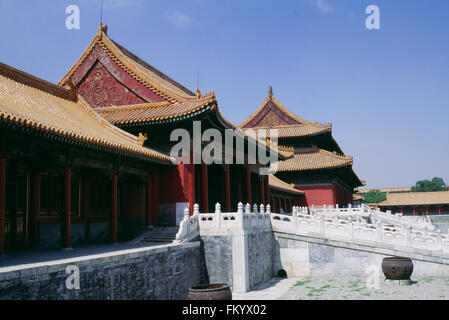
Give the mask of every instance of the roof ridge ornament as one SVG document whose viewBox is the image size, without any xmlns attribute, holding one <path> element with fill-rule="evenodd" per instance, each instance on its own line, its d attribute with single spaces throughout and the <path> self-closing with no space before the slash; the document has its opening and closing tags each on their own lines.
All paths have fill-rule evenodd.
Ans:
<svg viewBox="0 0 449 320">
<path fill-rule="evenodd" d="M 269 89 L 268 96 L 271 98 L 273 95 L 273 89 L 271 85 L 270 84 Z"/>
<path fill-rule="evenodd" d="M 70 98 L 74 101 L 76 102 L 77 100 L 78 93 L 78 89 L 74 82 L 73 82 L 72 78 L 69 78 L 68 85 L 68 87 L 70 91 Z"/>
<path fill-rule="evenodd" d="M 140 145 L 143 146 L 144 144 L 148 139 L 147 133 L 143 134 L 140 132 L 139 131 L 138 140 Z"/>
<path fill-rule="evenodd" d="M 196 97 L 197 99 L 201 97 L 201 93 L 198 87 L 196 90 Z"/>
</svg>

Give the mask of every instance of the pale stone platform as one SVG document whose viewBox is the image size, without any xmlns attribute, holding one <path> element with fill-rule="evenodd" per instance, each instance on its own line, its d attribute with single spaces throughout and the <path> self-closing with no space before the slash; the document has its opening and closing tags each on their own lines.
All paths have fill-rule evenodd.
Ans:
<svg viewBox="0 0 449 320">
<path fill-rule="evenodd" d="M 290 287 L 291 287 L 302 278 L 273 278 L 267 282 L 263 283 L 253 290 L 245 293 L 233 293 L 233 300 L 275 300 L 280 299 L 282 295 L 286 294 Z"/>
</svg>

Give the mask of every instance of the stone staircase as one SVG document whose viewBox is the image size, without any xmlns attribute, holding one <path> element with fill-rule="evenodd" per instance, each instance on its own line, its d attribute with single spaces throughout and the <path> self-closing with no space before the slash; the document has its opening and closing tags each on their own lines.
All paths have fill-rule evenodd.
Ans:
<svg viewBox="0 0 449 320">
<path fill-rule="evenodd" d="M 179 229 L 179 227 L 175 226 L 169 226 L 161 227 L 163 226 L 159 227 L 152 227 L 152 230 L 147 231 L 140 237 L 140 242 L 153 242 L 170 243 L 176 241 L 176 235 Z"/>
</svg>

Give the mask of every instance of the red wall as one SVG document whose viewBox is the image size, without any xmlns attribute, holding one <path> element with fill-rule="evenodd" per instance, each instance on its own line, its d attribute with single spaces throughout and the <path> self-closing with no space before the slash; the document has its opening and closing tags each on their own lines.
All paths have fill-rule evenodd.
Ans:
<svg viewBox="0 0 449 320">
<path fill-rule="evenodd" d="M 323 205 L 327 205 L 334 204 L 334 196 L 333 185 L 320 185 L 316 186 L 301 186 L 296 188 L 305 192 L 305 197 L 307 206 L 315 205 L 316 206 Z"/>
<path fill-rule="evenodd" d="M 340 186 L 336 184 L 330 184 L 326 185 L 300 186 L 295 188 L 305 192 L 305 197 L 306 205 L 309 206 L 335 205 L 338 204 L 341 206 L 345 206 L 349 203 L 352 204 L 352 193 Z"/>
</svg>

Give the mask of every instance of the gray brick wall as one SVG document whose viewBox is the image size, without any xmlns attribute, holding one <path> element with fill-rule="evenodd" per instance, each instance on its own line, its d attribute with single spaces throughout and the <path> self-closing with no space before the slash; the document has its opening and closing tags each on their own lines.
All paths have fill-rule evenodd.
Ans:
<svg viewBox="0 0 449 320">
<path fill-rule="evenodd" d="M 273 234 L 270 230 L 269 232 L 253 233 L 248 235 L 248 248 L 249 270 L 249 275 L 250 289 L 252 289 L 258 285 L 269 280 L 273 277 Z"/>
<path fill-rule="evenodd" d="M 180 245 L 139 251 L 131 250 L 127 253 L 106 255 L 88 260 L 80 260 L 72 259 L 68 262 L 52 264 L 0 273 L 0 299 L 185 299 L 191 286 L 198 285 L 200 280 L 200 242 L 194 242 Z M 67 290 L 65 282 L 68 276 L 65 269 L 69 265 L 77 265 L 80 271 L 80 289 Z"/>
<path fill-rule="evenodd" d="M 233 277 L 232 244 L 232 236 L 201 236 L 201 283 L 228 283 L 232 289 Z"/>
</svg>

